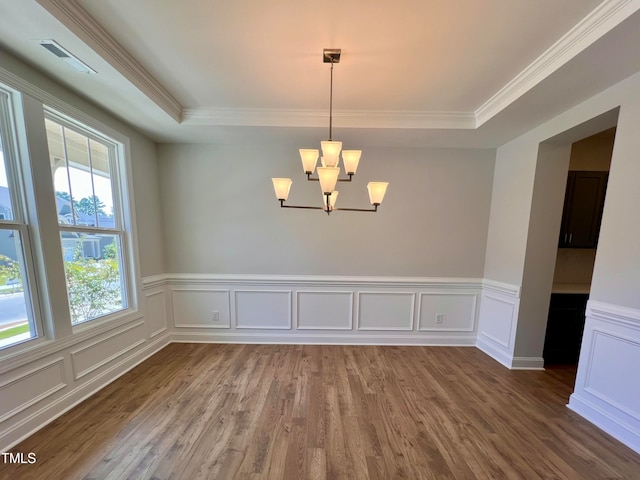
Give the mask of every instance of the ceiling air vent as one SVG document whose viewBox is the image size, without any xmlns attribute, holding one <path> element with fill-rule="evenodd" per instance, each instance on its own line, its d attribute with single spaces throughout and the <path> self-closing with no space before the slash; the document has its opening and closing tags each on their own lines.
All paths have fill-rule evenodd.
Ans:
<svg viewBox="0 0 640 480">
<path fill-rule="evenodd" d="M 63 60 L 76 70 L 80 72 L 89 74 L 96 73 L 96 71 L 76 57 L 54 40 L 41 40 L 40 45 L 55 55 Z"/>
</svg>

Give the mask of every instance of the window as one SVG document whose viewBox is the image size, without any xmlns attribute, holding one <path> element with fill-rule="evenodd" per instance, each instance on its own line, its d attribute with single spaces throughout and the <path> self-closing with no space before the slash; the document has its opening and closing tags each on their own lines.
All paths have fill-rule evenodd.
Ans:
<svg viewBox="0 0 640 480">
<path fill-rule="evenodd" d="M 130 299 L 127 286 L 126 262 L 127 238 L 122 207 L 121 184 L 118 173 L 123 149 L 121 145 L 95 131 L 48 110 L 46 114 L 45 123 L 55 194 L 66 281 L 67 292 L 72 324 L 85 322 L 126 309 Z"/>
<path fill-rule="evenodd" d="M 37 337 L 38 333 L 34 316 L 34 304 L 30 292 L 35 291 L 31 287 L 34 278 L 29 245 L 29 234 L 24 207 L 22 186 L 15 137 L 15 122 L 12 105 L 12 92 L 0 86 L 0 349 Z"/>
</svg>

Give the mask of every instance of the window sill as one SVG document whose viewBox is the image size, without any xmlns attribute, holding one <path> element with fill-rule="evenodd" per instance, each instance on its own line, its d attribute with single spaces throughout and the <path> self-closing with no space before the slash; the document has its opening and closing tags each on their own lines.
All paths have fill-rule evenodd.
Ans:
<svg viewBox="0 0 640 480">
<path fill-rule="evenodd" d="M 72 335 L 58 339 L 47 339 L 42 337 L 23 342 L 7 348 L 0 351 L 0 375 L 43 358 L 54 354 L 107 332 L 143 318 L 142 314 L 139 310 L 131 308 L 120 312 L 72 327 Z"/>
</svg>

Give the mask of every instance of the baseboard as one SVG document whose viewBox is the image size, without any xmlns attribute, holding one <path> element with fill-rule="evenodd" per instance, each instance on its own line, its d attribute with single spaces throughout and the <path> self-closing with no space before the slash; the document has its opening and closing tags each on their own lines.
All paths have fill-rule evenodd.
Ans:
<svg viewBox="0 0 640 480">
<path fill-rule="evenodd" d="M 570 400 L 567 406 L 570 409 L 633 450 L 640 455 L 640 432 L 629 428 L 614 416 L 603 410 L 574 393 L 570 396 Z"/>
<path fill-rule="evenodd" d="M 481 335 L 479 335 L 476 342 L 476 347 L 480 350 L 511 370 L 544 370 L 544 359 L 540 357 L 514 357 L 502 351 L 483 339 Z"/>
<path fill-rule="evenodd" d="M 122 359 L 87 382 L 71 390 L 63 396 L 30 415 L 7 430 L 2 432 L 0 439 L 0 451 L 5 452 L 50 423 L 100 390 L 116 380 L 129 371 L 171 343 L 170 333 L 166 333 L 155 338 L 126 358 Z"/>
<path fill-rule="evenodd" d="M 322 345 L 359 345 L 404 346 L 475 346 L 475 339 L 471 337 L 459 336 L 433 336 L 399 335 L 362 335 L 312 334 L 307 335 L 289 334 L 285 336 L 280 334 L 250 333 L 218 333 L 196 332 L 172 332 L 172 342 L 179 343 L 215 343 L 238 344 L 293 344 Z"/>
<path fill-rule="evenodd" d="M 509 367 L 513 370 L 544 370 L 544 359 L 541 357 L 513 357 L 511 367 Z"/>
<path fill-rule="evenodd" d="M 496 348 L 492 345 L 478 336 L 476 343 L 476 347 L 483 352 L 506 367 L 511 369 L 512 361 L 512 357 L 504 352 Z"/>
</svg>

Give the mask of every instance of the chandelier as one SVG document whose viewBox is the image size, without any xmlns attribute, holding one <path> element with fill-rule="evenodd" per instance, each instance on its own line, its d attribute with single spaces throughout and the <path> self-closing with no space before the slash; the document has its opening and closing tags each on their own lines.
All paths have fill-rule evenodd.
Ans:
<svg viewBox="0 0 640 480">
<path fill-rule="evenodd" d="M 367 186 L 370 202 L 373 208 L 369 209 L 353 208 L 339 208 L 335 206 L 338 193 L 335 186 L 339 182 L 351 182 L 359 163 L 362 150 L 342 150 L 342 142 L 332 140 L 332 133 L 333 70 L 333 65 L 340 62 L 341 49 L 323 49 L 323 62 L 331 64 L 330 87 L 329 139 L 321 142 L 322 155 L 320 159 L 322 166 L 317 167 L 317 177 L 312 177 L 319 157 L 319 149 L 299 149 L 303 168 L 308 181 L 319 182 L 323 199 L 323 206 L 307 206 L 285 205 L 285 202 L 288 198 L 292 182 L 291 178 L 272 178 L 275 194 L 282 208 L 316 209 L 324 211 L 328 214 L 336 210 L 366 212 L 377 212 L 378 206 L 382 203 L 389 182 L 369 182 Z M 346 177 L 340 178 L 341 170 L 339 164 L 341 156 Z"/>
</svg>

